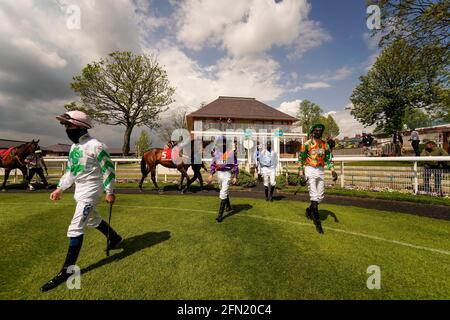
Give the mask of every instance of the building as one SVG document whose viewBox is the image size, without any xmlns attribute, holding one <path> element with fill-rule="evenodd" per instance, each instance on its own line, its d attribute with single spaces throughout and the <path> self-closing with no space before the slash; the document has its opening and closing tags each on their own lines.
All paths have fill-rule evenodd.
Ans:
<svg viewBox="0 0 450 320">
<path fill-rule="evenodd" d="M 286 132 L 290 132 L 293 128 L 293 124 L 297 119 L 259 101 L 254 98 L 230 97 L 226 97 L 220 96 L 219 98 L 190 114 L 186 117 L 189 130 L 192 131 L 201 124 L 203 130 L 214 129 L 223 130 L 253 129 L 257 131 L 261 129 L 272 130 L 279 128 Z"/>
<path fill-rule="evenodd" d="M 53 157 L 67 157 L 69 154 L 71 146 L 70 144 L 59 144 L 61 143 L 53 145 L 43 148 L 45 152 L 46 156 Z M 114 157 L 121 157 L 123 153 L 122 152 L 122 148 L 109 148 L 110 155 Z M 129 155 L 129 157 L 135 157 L 136 153 L 130 150 Z"/>
<path fill-rule="evenodd" d="M 307 136 L 301 132 L 301 127 L 296 124 L 297 119 L 253 98 L 239 97 L 231 97 L 219 96 L 216 100 L 204 106 L 198 110 L 186 116 L 187 125 L 192 138 L 202 139 L 204 145 L 210 142 L 214 135 L 210 132 L 214 130 L 219 130 L 237 138 L 239 144 L 245 146 L 245 149 L 250 150 L 245 152 L 245 157 L 247 164 L 251 164 L 252 160 L 251 157 L 257 145 L 265 142 L 269 138 L 273 140 L 274 150 L 278 152 L 281 158 L 295 158 L 300 148 L 300 144 Z M 252 140 L 245 145 L 245 140 Z"/>
<path fill-rule="evenodd" d="M 420 136 L 421 144 L 425 143 L 427 141 L 432 141 L 436 142 L 438 146 L 444 149 L 448 152 L 450 152 L 450 124 L 443 124 L 439 125 L 420 128 L 416 128 Z M 408 140 L 411 134 L 411 131 L 403 132 L 404 136 L 404 144 L 409 146 Z"/>
<path fill-rule="evenodd" d="M 26 143 L 30 141 L 13 140 L 5 139 L 0 139 L 0 149 L 8 149 L 11 147 L 16 147 Z"/>
<path fill-rule="evenodd" d="M 51 157 L 67 157 L 69 154 L 71 146 L 70 144 L 62 144 L 58 143 L 50 146 L 45 147 L 45 152 L 46 156 Z"/>
</svg>

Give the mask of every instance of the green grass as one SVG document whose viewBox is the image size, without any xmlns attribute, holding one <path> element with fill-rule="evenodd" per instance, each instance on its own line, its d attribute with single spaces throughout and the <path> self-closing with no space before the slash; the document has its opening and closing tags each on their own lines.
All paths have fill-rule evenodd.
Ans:
<svg viewBox="0 0 450 320">
<path fill-rule="evenodd" d="M 108 259 L 104 254 L 105 238 L 96 230 L 87 231 L 78 264 L 83 269 L 90 270 L 82 275 L 81 290 L 69 290 L 63 285 L 47 293 L 39 293 L 39 287 L 57 272 L 64 259 L 68 242 L 65 233 L 74 209 L 73 196 L 67 193 L 60 202 L 50 203 L 47 194 L 0 194 L 0 239 L 3 247 L 1 257 L 0 299 L 450 299 L 450 222 L 403 214 L 332 205 L 322 205 L 320 210 L 326 235 L 318 236 L 312 224 L 303 214 L 307 204 L 282 200 L 270 204 L 258 199 L 234 198 L 230 199 L 238 212 L 219 224 L 214 221 L 219 200 L 214 197 L 188 196 L 120 195 L 113 214 L 112 225 L 126 239 L 121 249 L 114 250 Z M 368 290 L 365 284 L 369 275 L 366 270 L 371 264 L 381 267 L 381 290 Z M 102 203 L 97 209 L 106 217 L 107 207 Z M 335 223 L 333 215 L 340 221 Z"/>
<path fill-rule="evenodd" d="M 393 192 L 379 192 L 360 190 L 349 190 L 336 187 L 337 188 L 327 188 L 326 193 L 331 195 L 346 196 L 385 200 L 404 201 L 416 203 L 420 203 L 438 205 L 450 206 L 450 198 L 448 198 L 426 195 L 417 195 L 409 193 Z M 285 192 L 292 193 L 296 191 L 300 193 L 308 193 L 307 187 L 299 187 L 289 186 L 282 190 Z"/>
</svg>

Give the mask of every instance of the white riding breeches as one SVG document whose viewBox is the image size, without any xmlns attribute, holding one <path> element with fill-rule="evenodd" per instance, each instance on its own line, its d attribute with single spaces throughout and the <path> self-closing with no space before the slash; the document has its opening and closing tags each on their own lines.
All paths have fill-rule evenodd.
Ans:
<svg viewBox="0 0 450 320">
<path fill-rule="evenodd" d="M 82 202 L 78 201 L 76 207 L 75 212 L 70 225 L 69 226 L 67 234 L 67 237 L 77 237 L 83 235 L 86 227 L 91 227 L 96 228 L 101 223 L 102 219 L 100 215 L 96 210 L 96 203 L 94 202 L 90 203 L 86 202 Z"/>
<path fill-rule="evenodd" d="M 310 198 L 311 201 L 316 201 L 320 203 L 324 198 L 324 175 L 325 175 L 323 167 L 319 167 L 305 166 L 305 175 L 308 180 L 308 186 Z"/>
<path fill-rule="evenodd" d="M 220 199 L 225 200 L 228 196 L 228 191 L 229 185 L 231 178 L 231 172 L 229 171 L 218 171 L 218 182 L 220 190 L 220 196 L 219 194 Z"/>
<path fill-rule="evenodd" d="M 269 187 L 269 181 L 271 186 L 275 186 L 276 185 L 275 176 L 275 168 L 265 167 L 261 167 L 261 174 L 263 177 L 264 181 L 264 185 L 265 187 Z"/>
</svg>

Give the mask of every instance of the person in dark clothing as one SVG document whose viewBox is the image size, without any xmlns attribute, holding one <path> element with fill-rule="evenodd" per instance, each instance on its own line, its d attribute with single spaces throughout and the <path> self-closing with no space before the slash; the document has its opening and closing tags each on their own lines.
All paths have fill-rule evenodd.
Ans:
<svg viewBox="0 0 450 320">
<path fill-rule="evenodd" d="M 29 155 L 25 160 L 26 165 L 27 165 L 28 172 L 29 189 L 33 192 L 34 188 L 31 183 L 32 179 L 36 173 L 40 178 L 45 187 L 47 187 L 48 183 L 44 174 L 44 168 L 47 175 L 48 177 L 48 172 L 47 167 L 42 156 L 42 150 L 38 149 L 39 150 L 36 150 L 34 154 Z"/>
<path fill-rule="evenodd" d="M 419 146 L 420 142 L 420 139 L 418 131 L 415 130 L 415 128 L 413 128 L 411 134 L 411 136 L 409 140 L 411 141 L 411 145 L 414 151 L 416 156 L 420 156 Z"/>
<path fill-rule="evenodd" d="M 327 140 L 327 144 L 329 145 L 330 151 L 332 154 L 334 147 L 335 149 L 336 144 L 335 140 L 330 136 L 329 136 Z"/>
<path fill-rule="evenodd" d="M 403 138 L 401 132 L 398 130 L 396 130 L 393 135 L 393 143 L 395 150 L 395 155 L 397 156 L 401 156 L 401 152 L 403 145 Z"/>
<path fill-rule="evenodd" d="M 363 133 L 363 136 L 361 142 L 362 145 L 364 150 L 364 154 L 367 156 L 370 155 L 370 149 L 372 145 L 374 139 L 371 134 L 369 134 Z"/>
</svg>

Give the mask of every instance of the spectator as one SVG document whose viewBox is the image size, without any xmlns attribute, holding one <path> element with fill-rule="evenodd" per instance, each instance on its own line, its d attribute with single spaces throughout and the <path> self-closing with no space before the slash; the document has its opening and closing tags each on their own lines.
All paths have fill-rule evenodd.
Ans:
<svg viewBox="0 0 450 320">
<path fill-rule="evenodd" d="M 374 139 L 373 138 L 371 134 L 366 134 L 364 131 L 363 134 L 361 142 L 362 145 L 364 150 L 364 154 L 367 156 L 371 155 L 370 154 L 370 150 Z"/>
<path fill-rule="evenodd" d="M 336 144 L 334 140 L 331 135 L 329 137 L 328 135 L 327 143 L 329 146 L 331 154 L 332 152 L 333 154 L 333 149 L 335 148 Z"/>
<path fill-rule="evenodd" d="M 414 151 L 416 156 L 420 156 L 419 146 L 420 142 L 420 139 L 418 131 L 417 132 L 415 128 L 413 128 L 411 133 L 411 137 L 410 137 L 409 141 L 411 141 L 411 145 Z"/>
<path fill-rule="evenodd" d="M 393 135 L 393 143 L 395 150 L 395 155 L 397 156 L 401 156 L 402 154 L 403 140 L 401 132 L 398 130 L 396 130 Z"/>
<path fill-rule="evenodd" d="M 430 185 L 430 181 L 431 175 L 435 175 L 434 176 L 435 187 L 434 192 L 441 196 L 443 195 L 442 188 L 442 175 L 444 170 L 448 170 L 448 165 L 446 162 L 430 161 L 425 163 L 424 170 L 424 188 L 426 192 L 431 193 Z M 448 156 L 448 153 L 443 149 L 438 147 L 434 141 L 428 141 L 425 146 L 425 149 L 422 151 L 421 156 Z"/>
</svg>

